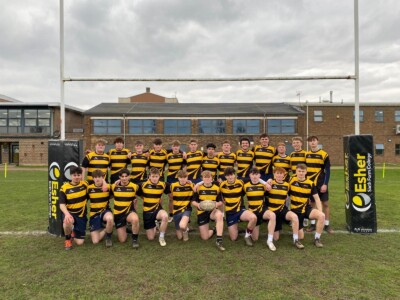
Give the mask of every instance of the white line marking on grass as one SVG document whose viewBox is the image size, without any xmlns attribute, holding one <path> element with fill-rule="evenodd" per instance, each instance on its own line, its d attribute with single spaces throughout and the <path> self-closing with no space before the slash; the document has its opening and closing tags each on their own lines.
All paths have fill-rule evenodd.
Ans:
<svg viewBox="0 0 400 300">
<path fill-rule="evenodd" d="M 52 235 L 47 231 L 41 231 L 37 230 L 35 231 L 0 231 L 0 236 L 4 235 L 5 236 L 33 236 Z M 378 229 L 378 233 L 400 233 L 400 229 Z M 336 230 L 335 229 L 334 234 L 366 234 L 364 233 L 354 233 L 344 230 Z M 191 230 L 191 235 L 199 235 L 199 233 L 195 230 Z M 286 231 L 282 233 L 290 235 L 293 234 L 289 231 L 286 232 Z M 146 235 L 143 233 L 139 234 L 142 235 Z M 308 234 L 314 234 L 312 233 L 305 233 Z M 227 233 L 224 234 L 227 235 Z"/>
</svg>

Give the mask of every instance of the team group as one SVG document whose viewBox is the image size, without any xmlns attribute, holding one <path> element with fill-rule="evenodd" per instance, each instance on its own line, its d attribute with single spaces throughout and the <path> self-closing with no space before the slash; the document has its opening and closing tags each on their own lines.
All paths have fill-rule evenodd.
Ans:
<svg viewBox="0 0 400 300">
<path fill-rule="evenodd" d="M 170 150 L 163 149 L 162 139 L 156 138 L 153 142 L 153 148 L 145 151 L 143 142 L 139 141 L 135 142 L 135 152 L 124 147 L 124 141 L 121 137 L 114 140 L 115 148 L 105 153 L 105 140 L 98 140 L 93 151 L 88 151 L 80 167 L 70 168 L 71 180 L 60 188 L 59 201 L 63 217 L 63 227 L 65 235 L 65 250 L 71 249 L 73 244 L 83 245 L 87 222 L 87 201 L 89 201 L 89 228 L 92 241 L 95 245 L 104 239 L 106 247 L 112 247 L 112 235 L 115 224 L 118 241 L 122 243 L 127 241 L 128 235 L 127 231 L 131 231 L 132 247 L 137 249 L 139 245 L 139 217 L 137 211 L 137 197 L 142 198 L 143 210 L 143 224 L 148 240 L 154 240 L 158 231 L 158 238 L 160 246 L 166 246 L 165 235 L 169 222 L 174 222 L 177 239 L 188 242 L 189 234 L 188 226 L 193 206 L 197 211 L 197 222 L 201 239 L 207 240 L 215 235 L 217 249 L 224 251 L 223 238 L 224 222 L 225 218 L 230 240 L 238 240 L 238 222 L 247 223 L 244 239 L 246 246 L 251 246 L 259 239 L 260 225 L 265 220 L 268 224 L 267 246 L 272 251 L 277 251 L 273 241 L 278 241 L 283 222 L 290 222 L 293 235 L 293 245 L 299 249 L 303 249 L 304 230 L 311 232 L 315 231 L 314 242 L 315 247 L 323 247 L 320 236 L 324 230 L 333 233 L 329 223 L 329 198 L 328 185 L 330 173 L 330 163 L 328 154 L 318 147 L 318 136 L 308 137 L 309 151 L 302 149 L 302 137 L 293 137 L 292 144 L 294 151 L 287 156 L 285 143 L 278 143 L 276 148 L 269 144 L 268 134 L 261 134 L 259 144 L 252 147 L 249 138 L 241 138 L 240 149 L 235 153 L 231 152 L 231 144 L 227 141 L 222 142 L 222 152 L 216 152 L 216 145 L 212 143 L 207 144 L 205 152 L 198 150 L 198 141 L 190 140 L 188 152 L 180 151 L 180 141 L 173 141 Z M 169 215 L 162 207 L 163 194 L 169 197 L 168 207 Z M 203 207 L 206 202 L 216 201 L 210 210 Z M 110 198 L 114 198 L 113 212 L 110 208 Z M 312 223 L 308 228 L 304 228 L 309 218 Z M 215 226 L 209 227 L 210 220 L 215 221 Z M 108 184 L 108 171 L 110 171 L 110 184 Z M 247 197 L 247 209 L 244 201 Z"/>
</svg>

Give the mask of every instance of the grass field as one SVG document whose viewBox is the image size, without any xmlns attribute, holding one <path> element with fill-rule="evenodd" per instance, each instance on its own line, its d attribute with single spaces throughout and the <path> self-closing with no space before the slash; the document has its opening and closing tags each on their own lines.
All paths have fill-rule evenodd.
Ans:
<svg viewBox="0 0 400 300">
<path fill-rule="evenodd" d="M 47 214 L 47 171 L 10 171 L 5 179 L 1 173 L 0 182 L 0 288 L 0 299 L 19 299 L 98 298 L 119 299 L 123 298 L 140 299 L 277 299 L 397 299 L 400 295 L 398 263 L 400 259 L 400 203 L 397 199 L 397 188 L 400 176 L 400 169 L 388 169 L 383 180 L 380 172 L 376 171 L 376 197 L 378 229 L 396 230 L 397 232 L 366 235 L 341 233 L 321 236 L 325 247 L 319 250 L 312 245 L 312 235 L 306 234 L 304 244 L 307 248 L 302 251 L 296 250 L 291 243 L 291 237 L 286 226 L 280 241 L 276 242 L 277 250 L 274 254 L 268 250 L 262 239 L 252 248 L 246 248 L 242 239 L 232 243 L 225 235 L 224 242 L 227 249 L 224 253 L 218 252 L 213 240 L 203 242 L 194 230 L 188 243 L 183 243 L 175 239 L 173 225 L 169 225 L 166 248 L 161 248 L 157 242 L 146 241 L 144 235 L 140 236 L 141 248 L 137 251 L 131 249 L 129 244 L 116 244 L 108 250 L 102 245 L 93 246 L 88 238 L 84 246 L 68 251 L 63 250 L 63 239 L 49 235 L 34 236 L 30 235 L 4 234 L 8 232 L 46 231 L 48 223 Z M 346 229 L 343 188 L 344 182 L 342 170 L 333 170 L 330 184 L 331 222 L 334 229 L 342 232 Z M 265 233 L 267 228 L 263 225 L 260 230 Z"/>
</svg>

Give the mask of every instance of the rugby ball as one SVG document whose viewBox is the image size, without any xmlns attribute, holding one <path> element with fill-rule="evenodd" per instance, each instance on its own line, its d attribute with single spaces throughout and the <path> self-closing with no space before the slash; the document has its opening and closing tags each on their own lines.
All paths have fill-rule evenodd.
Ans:
<svg viewBox="0 0 400 300">
<path fill-rule="evenodd" d="M 199 207 L 200 205 L 201 210 L 208 211 L 212 211 L 216 206 L 216 201 L 210 200 L 202 200 L 204 201 L 200 201 Z"/>
</svg>

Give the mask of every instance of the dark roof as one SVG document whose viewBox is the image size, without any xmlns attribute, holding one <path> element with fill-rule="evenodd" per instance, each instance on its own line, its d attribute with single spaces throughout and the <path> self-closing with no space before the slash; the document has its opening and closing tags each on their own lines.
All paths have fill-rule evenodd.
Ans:
<svg viewBox="0 0 400 300">
<path fill-rule="evenodd" d="M 102 103 L 84 112 L 85 115 L 114 116 L 173 116 L 213 116 L 217 115 L 221 116 L 255 116 L 288 115 L 293 116 L 305 113 L 296 106 L 280 103 Z"/>
</svg>

